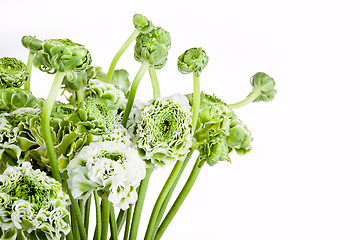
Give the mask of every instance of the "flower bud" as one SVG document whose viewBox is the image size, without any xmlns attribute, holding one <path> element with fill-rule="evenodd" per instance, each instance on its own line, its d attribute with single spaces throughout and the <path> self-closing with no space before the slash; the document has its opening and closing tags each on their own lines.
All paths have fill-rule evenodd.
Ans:
<svg viewBox="0 0 360 240">
<path fill-rule="evenodd" d="M 24 36 L 21 41 L 23 46 L 28 49 L 29 49 L 33 52 L 36 52 L 42 49 L 42 41 L 34 37 L 30 36 Z"/>
<path fill-rule="evenodd" d="M 261 94 L 254 101 L 254 102 L 263 101 L 265 102 L 273 100 L 277 92 L 274 88 L 275 86 L 275 81 L 271 77 L 264 73 L 260 72 L 258 72 L 251 78 L 250 82 L 254 89 L 261 89 Z"/>
<path fill-rule="evenodd" d="M 180 56 L 179 56 L 177 64 L 178 65 L 178 69 L 181 73 L 185 74 L 189 73 L 194 72 L 197 77 L 199 77 L 201 72 L 206 66 L 208 63 L 209 58 L 207 56 L 205 51 L 200 48 L 192 48 L 187 50 Z"/>
<path fill-rule="evenodd" d="M 167 61 L 168 51 L 167 47 L 163 44 L 159 42 L 155 39 L 150 39 L 144 35 L 139 35 L 136 42 L 134 56 L 137 61 L 142 62 L 148 62 L 152 68 L 156 69 L 160 69 L 165 65 Z"/>
<path fill-rule="evenodd" d="M 142 33 L 149 33 L 153 28 L 154 27 L 151 21 L 146 18 L 146 17 L 141 14 L 135 14 L 133 17 L 133 23 L 136 29 Z"/>
</svg>

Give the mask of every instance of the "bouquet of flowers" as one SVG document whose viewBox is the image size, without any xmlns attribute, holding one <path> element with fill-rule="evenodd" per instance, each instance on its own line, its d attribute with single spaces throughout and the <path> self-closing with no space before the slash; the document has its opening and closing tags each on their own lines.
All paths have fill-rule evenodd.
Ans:
<svg viewBox="0 0 360 240">
<path fill-rule="evenodd" d="M 193 92 L 187 95 L 179 94 L 161 97 L 156 71 L 166 64 L 171 42 L 170 33 L 157 26 L 141 14 L 135 14 L 133 20 L 135 30 L 116 54 L 107 73 L 97 66 L 92 66 L 91 54 L 84 46 L 67 39 L 57 39 L 41 40 L 31 36 L 23 36 L 21 43 L 30 52 L 26 66 L 22 61 L 9 57 L 0 57 L 0 239 L 12 240 L 19 239 L 76 239 L 87 239 L 91 233 L 96 240 L 119 239 L 121 231 L 123 239 L 136 239 L 147 188 L 151 176 L 158 168 L 174 165 L 154 205 L 147 227 L 144 240 L 160 239 L 191 189 L 203 165 L 215 166 L 219 161 L 230 161 L 229 153 L 246 154 L 251 150 L 252 137 L 247 127 L 236 115 L 233 110 L 252 102 L 271 101 L 276 93 L 274 80 L 261 71 L 251 77 L 252 92 L 239 103 L 227 104 L 215 96 L 200 91 L 200 76 L 210 59 L 202 48 L 192 48 L 185 51 L 178 59 L 178 69 L 182 74 L 193 73 Z M 55 76 L 47 99 L 35 98 L 30 89 L 32 66 Z M 135 40 L 134 57 L 142 65 L 131 83 L 126 69 L 115 69 L 118 59 Z M 138 86 L 145 72 L 149 72 L 152 83 L 153 99 L 146 102 L 134 99 Z M 194 151 L 198 152 L 193 168 L 185 184 L 171 207 L 167 207 L 176 186 Z M 90 224 L 90 210 L 96 210 L 96 222 Z M 60 95 L 64 96 L 65 102 L 57 100 Z"/>
</svg>

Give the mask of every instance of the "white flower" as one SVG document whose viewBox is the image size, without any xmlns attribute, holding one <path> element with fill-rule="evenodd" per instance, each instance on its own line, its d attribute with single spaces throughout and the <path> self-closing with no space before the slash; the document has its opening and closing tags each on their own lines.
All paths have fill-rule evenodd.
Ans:
<svg viewBox="0 0 360 240">
<path fill-rule="evenodd" d="M 72 191 L 74 198 L 87 199 L 95 189 L 99 192 L 101 196 L 107 196 L 110 202 L 124 210 L 128 208 L 130 204 L 135 203 L 137 199 L 136 189 L 140 184 L 146 173 L 145 164 L 134 149 L 123 143 L 118 141 L 106 141 L 102 142 L 92 142 L 89 146 L 85 146 L 73 160 L 69 164 L 67 168 L 69 177 L 68 181 L 69 187 Z"/>
</svg>

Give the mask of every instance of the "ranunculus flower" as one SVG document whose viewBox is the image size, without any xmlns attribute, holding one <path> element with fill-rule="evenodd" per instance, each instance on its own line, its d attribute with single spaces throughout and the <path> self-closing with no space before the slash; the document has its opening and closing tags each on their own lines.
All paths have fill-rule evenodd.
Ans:
<svg viewBox="0 0 360 240">
<path fill-rule="evenodd" d="M 39 170 L 33 170 L 30 163 L 24 162 L 21 166 L 15 167 L 9 166 L 0 177 L 0 222 L 1 234 L 0 239 L 17 239 L 60 240 L 62 236 L 70 231 L 69 225 L 65 222 L 64 218 L 69 214 L 66 208 L 68 204 L 67 196 L 62 190 L 61 184 L 54 179 Z"/>
</svg>

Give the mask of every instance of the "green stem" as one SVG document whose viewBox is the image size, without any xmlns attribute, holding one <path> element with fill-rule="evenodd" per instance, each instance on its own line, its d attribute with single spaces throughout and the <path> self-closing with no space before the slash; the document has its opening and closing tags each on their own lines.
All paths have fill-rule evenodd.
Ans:
<svg viewBox="0 0 360 240">
<path fill-rule="evenodd" d="M 239 102 L 231 104 L 228 104 L 229 107 L 233 109 L 241 108 L 242 107 L 254 101 L 261 93 L 261 88 L 257 88 L 259 89 L 254 89 L 247 97 L 247 98 Z"/>
<path fill-rule="evenodd" d="M 77 200 L 81 215 L 82 219 L 83 221 L 84 219 L 85 209 L 84 200 L 82 199 L 78 199 L 80 200 Z"/>
<path fill-rule="evenodd" d="M 125 221 L 126 217 L 126 211 L 125 211 L 121 209 L 120 209 L 116 222 L 117 230 L 117 234 L 119 234 Z"/>
<path fill-rule="evenodd" d="M 141 32 L 136 29 L 134 31 L 126 41 L 121 47 L 116 54 L 113 59 L 111 63 L 110 67 L 108 71 L 106 83 L 110 83 L 111 80 L 115 69 L 115 67 L 118 61 L 121 56 L 134 40 L 139 34 Z"/>
<path fill-rule="evenodd" d="M 124 236 L 123 240 L 128 240 L 130 228 L 131 222 L 132 211 L 133 205 L 130 205 L 130 206 L 127 211 L 126 218 L 126 223 L 125 227 Z"/>
<path fill-rule="evenodd" d="M 148 225 L 145 236 L 144 240 L 150 240 L 155 229 L 155 227 L 156 221 L 162 205 L 170 189 L 175 181 L 176 178 L 182 166 L 183 162 L 184 161 L 177 161 L 173 169 L 163 187 L 158 197 L 153 209 Z"/>
<path fill-rule="evenodd" d="M 69 188 L 68 193 L 68 194 L 70 198 L 71 203 L 72 211 L 74 214 L 75 219 L 77 224 L 78 229 L 79 227 L 79 231 L 81 239 L 82 240 L 86 240 L 87 238 L 86 232 L 84 226 L 84 222 L 83 224 L 81 213 L 78 205 L 76 200 L 73 197 Z"/>
<path fill-rule="evenodd" d="M 155 240 L 159 240 L 172 220 L 184 201 L 194 184 L 196 180 L 201 169 L 201 167 L 199 167 L 200 159 L 201 158 L 197 158 L 197 160 L 194 165 L 193 169 L 189 177 L 182 190 L 175 201 L 165 218 L 158 229 L 157 234 L 156 232 Z"/>
<path fill-rule="evenodd" d="M 73 236 L 71 230 L 66 236 L 66 240 L 73 240 Z M 68 214 L 65 218 L 65 222 L 69 225 L 72 226 L 69 224 L 71 224 L 69 215 Z M 70 207 L 68 207 L 68 211 L 70 212 L 71 215 Z"/>
<path fill-rule="evenodd" d="M 156 220 L 155 229 L 157 229 L 160 223 L 165 212 L 167 206 L 174 190 L 182 174 L 194 151 L 194 149 L 191 149 L 189 153 L 187 155 L 176 178 L 169 191 L 161 207 L 160 211 Z M 155 231 L 154 231 L 152 240 L 156 233 Z"/>
<path fill-rule="evenodd" d="M 200 107 L 200 82 L 199 77 L 197 77 L 195 73 L 194 71 L 193 77 L 194 81 L 193 82 L 193 97 L 192 116 L 192 133 L 194 134 L 196 127 L 197 120 Z"/>
<path fill-rule="evenodd" d="M 109 226 L 110 212 L 110 203 L 107 197 L 102 197 L 101 207 L 102 217 L 102 227 L 101 236 L 101 240 L 107 240 L 108 230 Z"/>
<path fill-rule="evenodd" d="M 33 53 L 31 49 L 29 52 L 27 64 L 27 70 L 29 74 L 28 80 L 26 81 L 24 85 L 24 89 L 30 91 L 30 85 L 32 69 L 34 56 L 35 55 L 34 52 Z"/>
<path fill-rule="evenodd" d="M 138 229 L 141 215 L 144 202 L 151 174 L 153 172 L 153 168 L 147 168 L 146 171 L 146 175 L 144 179 L 142 181 L 139 188 L 138 199 L 135 206 L 131 226 L 130 235 L 129 239 L 132 240 L 136 240 L 137 236 Z"/>
<path fill-rule="evenodd" d="M 96 191 L 94 191 L 94 198 L 96 210 L 96 229 L 94 235 L 94 240 L 100 240 L 101 238 L 102 227 L 102 223 L 101 218 L 102 218 L 101 213 L 100 200 L 98 195 Z"/>
<path fill-rule="evenodd" d="M 86 233 L 88 236 L 89 228 L 90 218 L 91 202 L 91 198 L 87 199 L 87 200 L 85 204 L 85 212 L 84 221 Z"/>
<path fill-rule="evenodd" d="M 111 239 L 114 240 L 118 240 L 117 228 L 116 223 L 114 209 L 113 205 L 111 203 L 110 210 L 110 223 Z"/>
<path fill-rule="evenodd" d="M 78 227 L 77 226 L 78 222 L 77 221 L 73 210 L 73 206 L 70 206 L 71 218 L 71 231 L 73 235 L 73 239 L 76 240 L 80 240 L 80 236 Z"/>
<path fill-rule="evenodd" d="M 134 81 L 133 81 L 130 89 L 128 101 L 126 107 L 121 123 L 124 127 L 126 127 L 127 121 L 130 114 L 135 97 L 137 89 L 138 86 L 143 76 L 149 67 L 149 63 L 147 62 L 143 62 L 136 76 L 135 77 Z"/>
<path fill-rule="evenodd" d="M 81 89 L 76 91 L 76 96 L 78 104 L 79 105 L 83 100 L 84 102 L 85 94 L 84 89 Z"/>
<path fill-rule="evenodd" d="M 151 79 L 153 91 L 153 98 L 159 98 L 160 96 L 160 87 L 157 76 L 156 71 L 155 69 L 151 68 L 149 68 L 149 74 Z"/>
<path fill-rule="evenodd" d="M 61 179 L 60 172 L 58 167 L 56 154 L 55 152 L 51 134 L 50 125 L 50 118 L 52 109 L 63 80 L 65 73 L 63 72 L 57 72 L 53 83 L 51 89 L 45 102 L 42 109 L 41 118 L 41 122 L 43 129 L 43 138 L 44 138 L 51 167 L 52 175 L 57 181 L 61 183 Z"/>
</svg>

